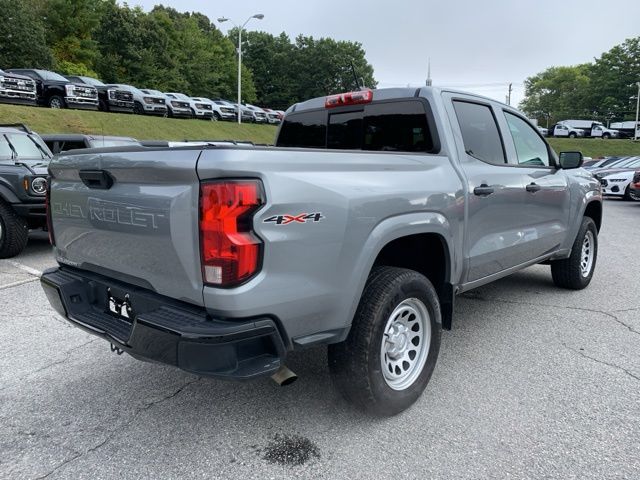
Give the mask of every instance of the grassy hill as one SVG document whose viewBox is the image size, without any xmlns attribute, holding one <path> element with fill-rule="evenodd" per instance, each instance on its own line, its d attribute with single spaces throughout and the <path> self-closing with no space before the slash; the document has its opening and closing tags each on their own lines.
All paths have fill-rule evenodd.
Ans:
<svg viewBox="0 0 640 480">
<path fill-rule="evenodd" d="M 143 140 L 220 140 L 227 139 L 251 141 L 258 143 L 273 143 L 276 131 L 275 126 L 244 124 L 239 126 L 232 122 L 211 122 L 199 120 L 183 120 L 145 116 L 73 110 L 61 110 L 0 104 L 0 123 L 24 123 L 38 133 L 83 133 L 128 136 Z M 585 156 L 596 157 L 618 155 L 623 156 L 640 155 L 640 142 L 635 143 L 630 140 L 568 139 L 550 138 L 549 142 L 556 151 L 582 151 Z"/>
<path fill-rule="evenodd" d="M 43 108 L 0 104 L 0 123 L 24 123 L 37 133 L 78 133 L 128 136 L 143 140 L 219 140 L 228 139 L 250 141 L 257 143 L 273 143 L 276 131 L 275 126 L 246 124 L 238 125 L 233 122 L 217 122 L 198 120 L 186 120 L 124 114 L 74 110 L 59 110 Z"/>
</svg>

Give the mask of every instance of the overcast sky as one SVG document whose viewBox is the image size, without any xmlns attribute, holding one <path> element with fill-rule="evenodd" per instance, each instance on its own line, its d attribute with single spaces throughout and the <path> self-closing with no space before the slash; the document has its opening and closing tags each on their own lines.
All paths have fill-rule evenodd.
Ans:
<svg viewBox="0 0 640 480">
<path fill-rule="evenodd" d="M 252 20 L 246 28 L 278 34 L 283 31 L 293 38 L 299 34 L 362 42 L 368 60 L 373 66 L 380 87 L 415 86 L 424 84 L 429 56 L 431 60 L 433 84 L 469 90 L 504 101 L 509 83 L 513 83 L 512 105 L 522 100 L 524 79 L 551 66 L 570 65 L 588 62 L 628 38 L 640 35 L 640 1 L 632 0 L 611 2 L 604 0 L 402 0 L 360 2 L 340 0 L 218 0 L 130 0 L 129 5 L 141 5 L 146 11 L 159 3 L 184 11 L 200 11 L 213 19 L 225 16 L 240 24 L 256 12 L 266 15 L 262 21 Z M 233 25 L 228 22 L 219 26 L 224 32 Z"/>
</svg>

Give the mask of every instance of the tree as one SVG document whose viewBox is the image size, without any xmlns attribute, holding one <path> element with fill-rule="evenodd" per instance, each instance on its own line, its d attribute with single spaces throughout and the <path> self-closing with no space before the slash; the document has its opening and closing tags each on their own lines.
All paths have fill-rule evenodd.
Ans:
<svg viewBox="0 0 640 480">
<path fill-rule="evenodd" d="M 549 116 L 556 121 L 573 117 L 584 117 L 591 118 L 592 114 L 588 110 L 586 100 L 590 87 L 589 65 L 579 65 L 571 67 L 552 67 L 539 74 L 529 78 L 525 82 L 525 92 L 526 98 L 521 102 L 520 107 L 529 117 L 541 119 Z"/>
<path fill-rule="evenodd" d="M 53 63 L 53 56 L 46 40 L 43 20 L 29 3 L 19 0 L 0 0 L 0 68 L 35 68 L 50 68 Z"/>
</svg>

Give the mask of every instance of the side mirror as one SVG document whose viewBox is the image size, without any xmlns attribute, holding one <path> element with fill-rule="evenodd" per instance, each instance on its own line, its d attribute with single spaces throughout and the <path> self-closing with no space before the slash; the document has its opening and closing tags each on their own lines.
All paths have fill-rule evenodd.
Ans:
<svg viewBox="0 0 640 480">
<path fill-rule="evenodd" d="M 581 167 L 583 163 L 583 154 L 580 152 L 560 152 L 559 158 L 560 168 L 565 169 L 573 169 Z"/>
</svg>

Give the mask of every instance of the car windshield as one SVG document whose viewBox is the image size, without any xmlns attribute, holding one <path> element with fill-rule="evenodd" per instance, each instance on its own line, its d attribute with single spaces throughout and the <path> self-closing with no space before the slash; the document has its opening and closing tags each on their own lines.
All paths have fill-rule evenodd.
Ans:
<svg viewBox="0 0 640 480">
<path fill-rule="evenodd" d="M 161 92 L 157 90 L 147 89 L 145 89 L 144 92 L 148 94 L 157 96 L 164 97 L 165 95 Z"/>
<path fill-rule="evenodd" d="M 131 139 L 105 139 L 98 138 L 90 140 L 90 146 L 95 148 L 110 147 L 128 146 L 135 145 L 139 145 L 138 141 Z"/>
<path fill-rule="evenodd" d="M 43 70 L 35 70 L 37 74 L 45 80 L 58 81 L 68 82 L 68 80 L 64 77 L 54 72 Z"/>
<path fill-rule="evenodd" d="M 105 86 L 105 84 L 99 80 L 95 79 L 91 77 L 78 77 L 86 83 L 90 85 L 98 87 L 99 86 Z"/>
<path fill-rule="evenodd" d="M 190 100 L 189 97 L 184 94 L 180 93 L 175 93 L 171 94 L 173 95 L 177 98 L 183 100 Z"/>
<path fill-rule="evenodd" d="M 0 135 L 0 160 L 12 160 L 19 161 L 24 159 L 31 160 L 49 160 L 52 155 L 50 151 L 40 138 L 35 135 L 31 135 L 19 133 L 5 133 Z"/>
</svg>

